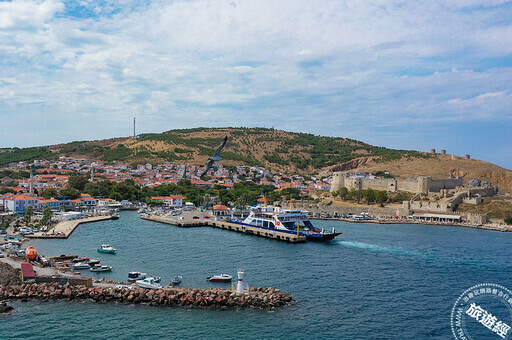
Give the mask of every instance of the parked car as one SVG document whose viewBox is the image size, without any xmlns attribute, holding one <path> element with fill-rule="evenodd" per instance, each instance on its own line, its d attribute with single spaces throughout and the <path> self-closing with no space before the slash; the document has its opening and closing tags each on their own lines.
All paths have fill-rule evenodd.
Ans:
<svg viewBox="0 0 512 340">
<path fill-rule="evenodd" d="M 8 233 L 4 230 L 0 230 L 0 234 L 6 234 Z"/>
<path fill-rule="evenodd" d="M 199 217 L 197 216 L 193 216 L 193 219 L 199 219 Z"/>
<path fill-rule="evenodd" d="M 205 219 L 211 219 L 209 218 L 211 217 L 207 216 L 202 217 Z"/>
</svg>

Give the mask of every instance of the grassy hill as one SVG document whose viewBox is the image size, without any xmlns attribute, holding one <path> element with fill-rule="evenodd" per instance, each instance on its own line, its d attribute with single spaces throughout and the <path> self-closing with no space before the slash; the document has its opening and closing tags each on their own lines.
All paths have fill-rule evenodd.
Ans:
<svg viewBox="0 0 512 340">
<path fill-rule="evenodd" d="M 173 130 L 162 133 L 141 134 L 138 138 L 117 138 L 104 140 L 76 142 L 50 146 L 18 149 L 0 150 L 0 166 L 15 161 L 30 161 L 36 159 L 56 159 L 60 156 L 68 156 L 106 162 L 123 162 L 131 164 L 158 163 L 168 161 L 200 165 L 205 163 L 208 157 L 212 155 L 224 136 L 229 138 L 221 156 L 225 159 L 222 164 L 229 166 L 245 164 L 264 166 L 273 171 L 281 171 L 291 173 L 313 174 L 325 171 L 389 171 L 392 175 L 402 177 L 415 177 L 421 175 L 426 175 L 438 178 L 453 175 L 462 175 L 467 179 L 475 177 L 486 180 L 512 192 L 512 172 L 489 163 L 475 160 L 467 160 L 449 155 L 436 155 L 410 150 L 397 150 L 374 146 L 353 139 L 317 136 L 310 134 L 289 132 L 264 128 L 194 128 L 196 129 Z"/>
<path fill-rule="evenodd" d="M 198 128 L 182 130 L 172 130 L 164 133 L 142 134 L 137 139 L 129 138 L 119 138 L 106 140 L 75 142 L 51 146 L 17 149 L 12 152 L 0 152 L 0 165 L 15 161 L 41 159 L 53 159 L 63 156 L 85 157 L 94 160 L 108 162 L 121 161 L 131 163 L 138 163 L 170 161 L 185 162 L 192 164 L 202 164 L 214 151 L 220 143 L 223 137 L 227 135 L 229 139 L 222 155 L 228 165 L 244 164 L 265 166 L 277 170 L 310 173 L 364 156 L 383 161 L 398 159 L 403 157 L 428 158 L 429 154 L 405 150 L 396 150 L 373 146 L 356 140 L 317 136 L 309 134 L 288 132 L 263 128 Z"/>
</svg>

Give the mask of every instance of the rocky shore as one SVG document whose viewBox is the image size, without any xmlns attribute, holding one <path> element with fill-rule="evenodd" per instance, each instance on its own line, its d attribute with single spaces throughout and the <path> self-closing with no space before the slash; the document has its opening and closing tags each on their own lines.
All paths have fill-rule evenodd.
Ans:
<svg viewBox="0 0 512 340">
<path fill-rule="evenodd" d="M 15 300 L 28 301 L 32 300 L 47 301 L 65 300 L 69 301 L 88 300 L 103 303 L 144 304 L 155 306 L 164 306 L 194 308 L 225 309 L 253 308 L 258 309 L 270 309 L 287 305 L 293 302 L 293 297 L 274 288 L 253 288 L 242 295 L 237 295 L 234 291 L 223 289 L 199 289 L 177 288 L 148 289 L 136 288 L 132 289 L 107 287 L 62 286 L 56 283 L 48 284 L 38 284 L 34 283 L 15 286 L 0 285 L 0 300 Z"/>
</svg>

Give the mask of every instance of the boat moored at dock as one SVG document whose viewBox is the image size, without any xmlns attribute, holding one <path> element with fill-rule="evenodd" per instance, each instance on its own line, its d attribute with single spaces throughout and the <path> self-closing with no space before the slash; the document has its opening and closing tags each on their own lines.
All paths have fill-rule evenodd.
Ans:
<svg viewBox="0 0 512 340">
<path fill-rule="evenodd" d="M 90 267 L 90 271 L 93 272 L 107 272 L 112 271 L 112 266 L 100 265 L 97 265 Z"/>
<path fill-rule="evenodd" d="M 138 280 L 142 280 L 145 279 L 147 274 L 146 273 L 142 273 L 138 271 L 128 272 L 128 281 L 130 282 L 134 282 Z"/>
<path fill-rule="evenodd" d="M 152 289 L 158 289 L 162 287 L 159 283 L 155 282 L 154 278 L 150 277 L 149 277 L 142 280 L 138 280 L 135 282 L 137 286 L 141 288 Z"/>
<path fill-rule="evenodd" d="M 228 222 L 239 224 L 271 231 L 277 231 L 306 237 L 307 240 L 314 241 L 330 241 L 342 233 L 336 232 L 333 227 L 332 232 L 316 228 L 309 219 L 307 213 L 299 209 L 284 209 L 280 207 L 268 206 L 258 206 L 252 208 L 248 217 L 242 221 L 234 220 Z"/>
</svg>

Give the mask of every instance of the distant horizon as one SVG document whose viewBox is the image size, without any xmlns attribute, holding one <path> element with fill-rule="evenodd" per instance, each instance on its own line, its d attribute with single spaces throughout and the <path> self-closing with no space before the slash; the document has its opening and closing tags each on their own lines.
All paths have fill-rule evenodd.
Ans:
<svg viewBox="0 0 512 340">
<path fill-rule="evenodd" d="M 132 134 L 133 116 L 137 117 L 137 131 L 158 131 L 197 126 L 272 126 L 283 130 L 349 138 L 389 148 L 419 150 L 446 149 L 449 154 L 466 155 L 512 169 L 512 19 L 512 0 L 432 1 L 420 2 L 411 0 L 371 2 L 326 0 L 320 4 L 304 0 L 275 1 L 253 0 L 125 1 L 25 0 L 0 2 L 0 145 L 7 147 L 56 144 L 72 140 L 93 140 Z"/>
<path fill-rule="evenodd" d="M 19 148 L 24 148 L 43 147 L 55 145 L 66 144 L 76 142 L 89 142 L 113 139 L 122 138 L 133 138 L 133 133 L 132 135 L 101 138 L 91 139 L 73 140 L 54 143 L 22 146 L 0 146 L 0 149 Z M 160 134 L 175 130 L 184 130 L 201 128 L 210 129 L 235 129 L 239 128 L 256 129 L 261 128 L 268 129 L 272 129 L 272 127 L 256 126 L 251 127 L 237 126 L 212 127 L 198 126 L 197 127 L 179 128 L 157 132 L 140 132 L 136 133 L 137 136 L 143 134 L 153 134 L 151 133 Z M 512 171 L 512 169 L 508 168 L 507 167 L 481 158 L 475 157 L 470 153 L 453 153 L 446 149 L 436 149 L 436 153 L 440 154 L 442 150 L 446 150 L 446 154 L 463 157 L 468 154 L 470 155 L 472 159 L 483 161 L 494 164 L 510 171 Z M 361 139 L 355 138 L 349 138 L 377 147 L 384 147 L 390 149 L 395 149 L 406 150 L 430 153 L 431 149 L 427 150 L 396 148 L 380 145 L 373 144 Z M 306 133 L 324 137 L 341 138 L 348 138 L 350 137 L 338 136 L 331 136 L 300 131 L 294 131 L 286 130 L 274 127 L 274 130 L 279 130 L 291 133 Z"/>
</svg>

